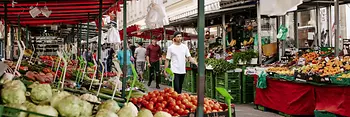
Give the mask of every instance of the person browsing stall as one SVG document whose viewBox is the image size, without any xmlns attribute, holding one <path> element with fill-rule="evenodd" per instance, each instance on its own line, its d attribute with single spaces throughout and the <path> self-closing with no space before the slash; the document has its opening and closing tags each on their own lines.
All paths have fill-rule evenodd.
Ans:
<svg viewBox="0 0 350 117">
<path fill-rule="evenodd" d="M 155 76 L 156 82 L 156 88 L 159 89 L 161 88 L 159 86 L 160 82 L 160 64 L 162 53 L 160 46 L 157 44 L 157 40 L 156 39 L 152 39 L 152 43 L 147 47 L 146 58 L 148 65 L 148 66 L 150 69 L 149 79 L 148 86 L 150 86 Z"/>
<path fill-rule="evenodd" d="M 180 32 L 175 32 L 174 35 L 173 39 L 173 43 L 172 45 L 168 47 L 168 50 L 166 55 L 165 68 L 168 68 L 169 64 L 169 60 L 171 60 L 171 70 L 174 74 L 174 78 L 173 80 L 174 84 L 174 88 L 176 92 L 180 94 L 182 91 L 182 84 L 183 84 L 186 72 L 186 59 L 187 59 L 192 63 L 197 66 L 198 66 L 197 62 L 192 58 L 188 48 L 185 44 L 182 43 L 182 36 Z M 163 72 L 166 74 L 167 74 L 165 71 Z"/>
</svg>

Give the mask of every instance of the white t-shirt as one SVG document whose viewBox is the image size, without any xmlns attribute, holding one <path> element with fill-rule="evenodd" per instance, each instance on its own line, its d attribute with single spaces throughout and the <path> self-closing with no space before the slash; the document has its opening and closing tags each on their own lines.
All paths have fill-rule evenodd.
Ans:
<svg viewBox="0 0 350 117">
<path fill-rule="evenodd" d="M 186 74 L 186 58 L 191 56 L 189 50 L 187 46 L 183 44 L 178 45 L 172 44 L 172 45 L 168 47 L 166 58 L 171 60 L 171 69 L 173 73 L 180 74 Z"/>
</svg>

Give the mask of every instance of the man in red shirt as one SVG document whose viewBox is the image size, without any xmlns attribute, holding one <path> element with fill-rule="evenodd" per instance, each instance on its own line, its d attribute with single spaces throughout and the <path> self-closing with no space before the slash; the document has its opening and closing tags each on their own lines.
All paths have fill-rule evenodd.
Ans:
<svg viewBox="0 0 350 117">
<path fill-rule="evenodd" d="M 152 39 L 152 43 L 147 47 L 146 58 L 146 60 L 150 69 L 149 79 L 148 86 L 150 86 L 152 81 L 154 78 L 155 76 L 156 82 L 156 88 L 159 89 L 161 88 L 159 87 L 160 81 L 160 62 L 162 54 L 161 52 L 162 52 L 160 47 L 157 43 L 157 41 L 156 39 Z"/>
</svg>

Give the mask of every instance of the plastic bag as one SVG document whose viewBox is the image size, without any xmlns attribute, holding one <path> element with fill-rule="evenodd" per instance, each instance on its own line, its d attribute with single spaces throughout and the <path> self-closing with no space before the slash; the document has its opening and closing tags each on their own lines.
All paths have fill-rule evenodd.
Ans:
<svg viewBox="0 0 350 117">
<path fill-rule="evenodd" d="M 260 73 L 258 79 L 257 86 L 255 87 L 262 89 L 263 89 L 267 88 L 267 82 L 266 81 L 267 73 L 264 71 Z"/>
<path fill-rule="evenodd" d="M 168 25 L 169 23 L 164 6 L 160 4 L 155 3 L 151 3 L 151 5 L 147 8 L 149 8 L 148 13 L 147 13 L 145 22 L 147 27 L 150 28 L 156 28 L 161 27 L 165 25 Z"/>
<path fill-rule="evenodd" d="M 281 40 L 286 40 L 288 30 L 284 25 L 280 25 L 278 33 L 277 38 Z"/>
</svg>

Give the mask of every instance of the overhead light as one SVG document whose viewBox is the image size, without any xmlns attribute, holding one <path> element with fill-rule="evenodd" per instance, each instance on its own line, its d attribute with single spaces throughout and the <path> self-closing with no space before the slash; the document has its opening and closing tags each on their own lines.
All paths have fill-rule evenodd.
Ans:
<svg viewBox="0 0 350 117">
<path fill-rule="evenodd" d="M 51 9 L 50 11 L 46 5 L 45 7 L 41 9 L 42 14 L 46 17 L 49 18 L 49 17 L 52 12 Z"/>
<path fill-rule="evenodd" d="M 29 10 L 30 15 L 34 18 L 38 16 L 41 12 L 37 7 L 33 7 L 35 8 L 31 7 L 31 10 Z"/>
</svg>

